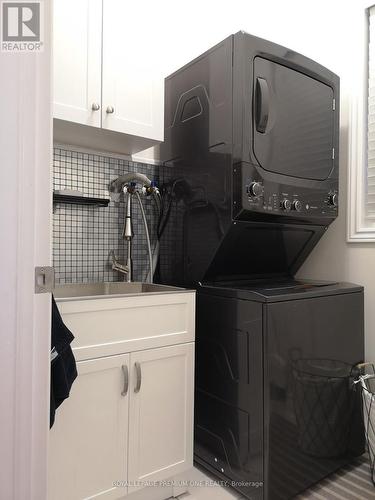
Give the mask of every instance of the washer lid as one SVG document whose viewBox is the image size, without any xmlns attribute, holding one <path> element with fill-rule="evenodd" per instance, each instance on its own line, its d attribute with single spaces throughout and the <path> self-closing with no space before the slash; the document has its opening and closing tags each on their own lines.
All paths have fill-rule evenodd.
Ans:
<svg viewBox="0 0 375 500">
<path fill-rule="evenodd" d="M 293 276 L 302 264 L 325 231 L 325 226 L 282 224 L 235 222 L 223 239 L 205 273 L 203 279 L 205 281 L 228 281 L 265 278 L 287 277 Z M 192 260 L 192 252 L 188 251 L 189 260 Z"/>
</svg>

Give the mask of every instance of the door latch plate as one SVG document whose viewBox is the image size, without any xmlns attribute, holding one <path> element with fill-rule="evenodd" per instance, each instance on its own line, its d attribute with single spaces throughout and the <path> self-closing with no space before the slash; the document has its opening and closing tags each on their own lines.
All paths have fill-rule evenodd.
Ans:
<svg viewBox="0 0 375 500">
<path fill-rule="evenodd" d="M 43 267 L 35 267 L 35 294 L 46 293 L 52 293 L 55 283 L 54 268 L 52 267 L 45 266 Z"/>
</svg>

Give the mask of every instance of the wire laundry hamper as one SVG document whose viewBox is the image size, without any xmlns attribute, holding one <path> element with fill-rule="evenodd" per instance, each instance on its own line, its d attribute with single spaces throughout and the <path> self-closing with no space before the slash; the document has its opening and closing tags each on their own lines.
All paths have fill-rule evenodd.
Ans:
<svg viewBox="0 0 375 500">
<path fill-rule="evenodd" d="M 349 446 L 352 416 L 354 405 L 354 366 L 347 363 L 335 360 L 325 359 L 297 359 L 292 362 L 292 371 L 294 383 L 293 398 L 298 434 L 298 443 L 301 450 L 311 456 L 323 458 L 331 458 L 343 455 L 347 452 Z"/>
<path fill-rule="evenodd" d="M 357 366 L 360 368 L 371 367 L 371 373 L 361 374 L 355 382 L 355 384 L 360 383 L 362 392 L 363 412 L 363 417 L 370 464 L 371 479 L 375 487 L 375 470 L 374 472 L 375 464 L 375 368 L 374 364 L 368 363 L 364 363 Z"/>
</svg>

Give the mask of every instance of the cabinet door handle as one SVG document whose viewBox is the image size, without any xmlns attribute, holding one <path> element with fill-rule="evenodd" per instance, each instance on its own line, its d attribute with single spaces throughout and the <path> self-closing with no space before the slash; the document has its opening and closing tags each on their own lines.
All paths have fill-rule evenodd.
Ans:
<svg viewBox="0 0 375 500">
<path fill-rule="evenodd" d="M 107 114 L 113 114 L 115 110 L 113 106 L 107 106 L 106 111 Z"/>
<path fill-rule="evenodd" d="M 128 391 L 129 382 L 128 367 L 127 365 L 122 365 L 122 371 L 124 376 L 124 380 L 123 391 L 121 392 L 121 396 L 126 396 Z"/>
<path fill-rule="evenodd" d="M 93 104 L 92 102 L 92 107 L 91 107 L 93 111 L 97 111 L 100 110 L 100 105 L 98 103 L 94 102 Z"/>
<path fill-rule="evenodd" d="M 141 370 L 141 366 L 139 362 L 135 362 L 136 380 L 136 384 L 134 390 L 135 393 L 138 393 L 140 390 L 141 386 L 142 374 Z"/>
</svg>

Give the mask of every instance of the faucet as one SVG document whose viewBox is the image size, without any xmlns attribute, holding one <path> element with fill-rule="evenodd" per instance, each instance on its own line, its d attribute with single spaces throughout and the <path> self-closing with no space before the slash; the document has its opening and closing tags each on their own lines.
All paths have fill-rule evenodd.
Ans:
<svg viewBox="0 0 375 500">
<path fill-rule="evenodd" d="M 154 258 L 157 262 L 159 248 L 158 243 L 155 248 L 155 257 L 152 251 L 150 237 L 146 217 L 140 196 L 136 187 L 137 181 L 143 184 L 142 193 L 146 196 L 151 196 L 154 198 L 160 219 L 161 213 L 161 196 L 155 182 L 150 180 L 146 175 L 135 172 L 129 172 L 111 181 L 108 186 L 111 200 L 115 202 L 119 202 L 123 193 L 126 203 L 126 210 L 123 237 L 127 244 L 127 256 L 126 265 L 119 263 L 113 250 L 109 251 L 112 258 L 112 269 L 120 272 L 126 275 L 126 281 L 131 283 L 132 277 L 132 241 L 133 237 L 132 222 L 132 198 L 134 194 L 138 201 L 145 229 L 148 249 L 150 269 L 146 279 L 152 283 L 154 271 Z"/>
<path fill-rule="evenodd" d="M 130 186 L 123 185 L 122 190 L 126 198 L 126 206 L 125 223 L 123 233 L 123 237 L 127 244 L 127 254 L 126 265 L 119 262 L 116 257 L 115 253 L 112 249 L 109 254 L 112 259 L 112 269 L 120 272 L 127 276 L 123 279 L 128 282 L 132 282 L 132 241 L 133 237 L 132 220 L 131 208 L 132 200 L 132 196 L 135 191 L 135 183 L 130 181 Z"/>
<path fill-rule="evenodd" d="M 114 250 L 110 250 L 110 251 L 109 255 L 112 261 L 112 269 L 121 273 L 127 276 L 129 282 L 129 267 L 126 265 L 122 264 L 118 261 L 115 253 Z"/>
</svg>

